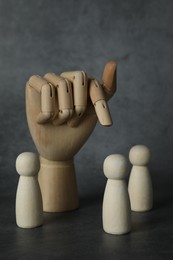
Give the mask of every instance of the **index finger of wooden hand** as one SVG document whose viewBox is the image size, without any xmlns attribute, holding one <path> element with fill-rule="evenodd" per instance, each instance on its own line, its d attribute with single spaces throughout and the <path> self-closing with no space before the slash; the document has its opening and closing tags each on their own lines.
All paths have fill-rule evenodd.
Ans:
<svg viewBox="0 0 173 260">
<path fill-rule="evenodd" d="M 32 96 L 36 95 L 38 96 L 39 94 L 40 98 L 39 102 L 40 110 L 40 111 L 37 117 L 37 123 L 42 124 L 43 124 L 49 121 L 53 115 L 53 100 L 55 95 L 54 94 L 54 90 L 52 86 L 45 80 L 39 76 L 35 75 L 31 77 L 30 78 L 27 84 L 27 87 L 31 87 L 29 88 L 33 89 L 32 94 Z M 31 98 L 30 101 L 30 106 L 34 107 L 38 105 L 36 104 L 34 104 L 34 98 Z M 26 98 L 28 99 L 28 95 Z M 37 91 L 37 95 L 36 93 Z"/>
</svg>

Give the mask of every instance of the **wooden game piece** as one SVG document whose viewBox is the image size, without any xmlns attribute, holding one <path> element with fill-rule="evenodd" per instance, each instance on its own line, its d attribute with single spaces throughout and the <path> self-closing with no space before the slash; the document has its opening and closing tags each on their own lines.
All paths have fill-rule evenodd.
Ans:
<svg viewBox="0 0 173 260">
<path fill-rule="evenodd" d="M 147 165 L 149 162 L 151 156 L 149 148 L 143 145 L 136 145 L 131 148 L 129 155 L 129 159 L 130 161 L 133 165 L 130 175 L 129 181 L 128 188 L 130 199 L 131 207 L 132 211 L 140 212 L 144 212 L 150 210 L 153 206 L 153 193 L 152 182 L 150 174 Z"/>
<path fill-rule="evenodd" d="M 102 214 L 103 222 L 103 228 L 105 232 L 118 235 L 128 233 L 131 228 L 131 215 L 130 202 L 127 187 L 125 180 L 127 173 L 127 162 L 124 156 L 119 154 L 112 154 L 107 157 L 104 162 L 103 166 L 104 174 L 108 179 L 105 190 L 104 194 Z"/>
<path fill-rule="evenodd" d="M 56 126 L 56 120 L 59 120 L 59 102 L 57 96 L 57 87 L 48 80 L 47 76 L 42 81 L 38 80 L 38 76 L 32 76 L 27 83 L 26 88 L 26 110 L 27 120 L 30 132 L 36 147 L 40 155 L 40 161 L 41 165 L 38 177 L 41 189 L 43 200 L 43 207 L 44 211 L 53 212 L 59 212 L 77 209 L 79 205 L 74 165 L 74 157 L 86 141 L 94 129 L 97 122 L 97 117 L 92 105 L 87 96 L 89 90 L 90 82 L 87 82 L 87 76 L 82 72 L 75 75 L 75 78 L 70 79 L 69 73 L 74 76 L 74 72 L 68 72 L 65 76 L 64 72 L 61 76 L 66 83 L 70 81 L 73 85 L 72 90 L 73 107 L 74 111 L 72 117 L 67 117 L 63 124 Z M 53 114 L 51 114 L 51 118 L 45 123 L 38 123 L 37 120 L 42 107 L 41 102 L 41 91 L 44 81 L 54 88 L 52 99 Z M 116 62 L 108 62 L 106 66 L 107 68 L 104 72 L 103 82 L 102 87 L 105 93 L 106 101 L 111 98 L 116 88 L 116 83 L 115 76 L 117 67 Z M 106 75 L 106 70 L 108 70 L 109 78 Z M 76 89 L 80 88 L 82 89 L 74 91 L 76 85 Z M 66 84 L 64 89 L 68 89 Z M 48 94 L 48 101 L 50 98 Z M 85 111 L 83 114 L 83 108 Z M 85 90 L 85 85 L 87 85 Z"/>
<path fill-rule="evenodd" d="M 24 152 L 17 157 L 16 162 L 16 169 L 19 175 L 20 175 L 16 196 L 16 222 L 19 227 L 24 228 L 32 228 L 37 227 L 43 224 L 43 210 L 41 193 L 37 178 L 37 176 L 40 166 L 39 158 L 33 153 L 28 152 Z"/>
</svg>

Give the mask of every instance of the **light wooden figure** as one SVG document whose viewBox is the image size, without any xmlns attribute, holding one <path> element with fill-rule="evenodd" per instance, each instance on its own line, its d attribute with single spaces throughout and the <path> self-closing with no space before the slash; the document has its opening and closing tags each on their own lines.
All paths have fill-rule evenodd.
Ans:
<svg viewBox="0 0 173 260">
<path fill-rule="evenodd" d="M 129 159 L 133 166 L 130 175 L 128 187 L 129 194 L 130 198 L 131 206 L 132 211 L 140 212 L 144 212 L 149 210 L 152 209 L 153 205 L 153 190 L 151 177 L 148 169 L 147 164 L 149 163 L 151 154 L 149 148 L 143 145 L 136 145 L 131 148 L 129 155 Z"/>
<path fill-rule="evenodd" d="M 43 224 L 43 210 L 41 193 L 39 185 L 37 178 L 37 176 L 40 166 L 39 158 L 34 153 L 26 152 L 19 155 L 16 160 L 16 169 L 19 175 L 20 175 L 16 196 L 16 222 L 19 227 L 24 228 L 34 228 L 39 226 Z"/>
<path fill-rule="evenodd" d="M 116 76 L 117 62 L 111 61 L 106 64 L 103 74 L 101 83 L 92 78 L 88 78 L 86 74 L 82 71 L 76 71 L 64 72 L 59 75 L 52 73 L 47 73 L 43 78 L 37 75 L 32 76 L 27 83 L 26 88 L 26 111 L 29 128 L 32 137 L 40 156 L 40 161 L 41 165 L 38 177 L 42 194 L 44 211 L 51 212 L 60 212 L 73 210 L 79 207 L 76 178 L 74 164 L 74 157 L 86 141 L 94 129 L 98 118 L 101 124 L 107 126 L 112 124 L 112 122 L 107 103 L 108 100 L 112 97 L 116 90 Z"/>
<path fill-rule="evenodd" d="M 103 166 L 104 174 L 108 179 L 105 190 L 104 194 L 102 211 L 103 227 L 104 231 L 111 234 L 119 235 L 127 233 L 131 230 L 131 215 L 130 202 L 127 187 L 125 180 L 127 173 L 127 162 L 124 156 L 119 154 L 112 154 L 107 157 L 104 162 Z"/>
</svg>

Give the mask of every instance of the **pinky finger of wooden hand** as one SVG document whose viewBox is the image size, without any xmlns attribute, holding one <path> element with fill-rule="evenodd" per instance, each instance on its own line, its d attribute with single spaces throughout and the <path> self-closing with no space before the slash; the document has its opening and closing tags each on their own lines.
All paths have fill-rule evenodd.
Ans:
<svg viewBox="0 0 173 260">
<path fill-rule="evenodd" d="M 115 61 L 110 61 L 106 63 L 102 76 L 103 87 L 106 95 L 107 100 L 108 99 L 110 99 L 116 91 L 117 87 L 117 62 Z"/>
<path fill-rule="evenodd" d="M 90 88 L 90 96 L 93 104 L 95 108 L 95 111 L 99 120 L 101 124 L 105 126 L 109 126 L 112 125 L 112 121 L 110 112 L 107 104 L 107 100 L 109 100 L 113 95 L 116 91 L 117 86 L 116 82 L 117 62 L 115 61 L 110 61 L 106 63 L 103 73 L 102 78 L 102 85 L 100 85 L 98 81 L 94 80 L 91 81 Z"/>
</svg>

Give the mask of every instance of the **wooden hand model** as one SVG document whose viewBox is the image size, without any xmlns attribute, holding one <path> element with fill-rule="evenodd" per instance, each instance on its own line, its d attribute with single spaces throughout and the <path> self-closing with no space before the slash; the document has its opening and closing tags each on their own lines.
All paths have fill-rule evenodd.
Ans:
<svg viewBox="0 0 173 260">
<path fill-rule="evenodd" d="M 59 76 L 53 73 L 46 74 L 43 78 L 35 75 L 30 78 L 26 86 L 26 109 L 28 124 L 33 140 L 40 155 L 40 160 L 41 166 L 39 174 L 39 181 L 42 194 L 44 211 L 51 212 L 61 212 L 75 209 L 79 206 L 74 165 L 73 160 L 74 156 L 80 149 L 94 129 L 98 118 L 101 124 L 107 126 L 112 124 L 111 118 L 107 104 L 107 100 L 113 95 L 116 90 L 116 70 L 117 66 L 116 62 L 111 61 L 106 64 L 102 78 L 103 84 L 96 80 L 89 78 L 83 71 L 65 72 Z"/>
</svg>

